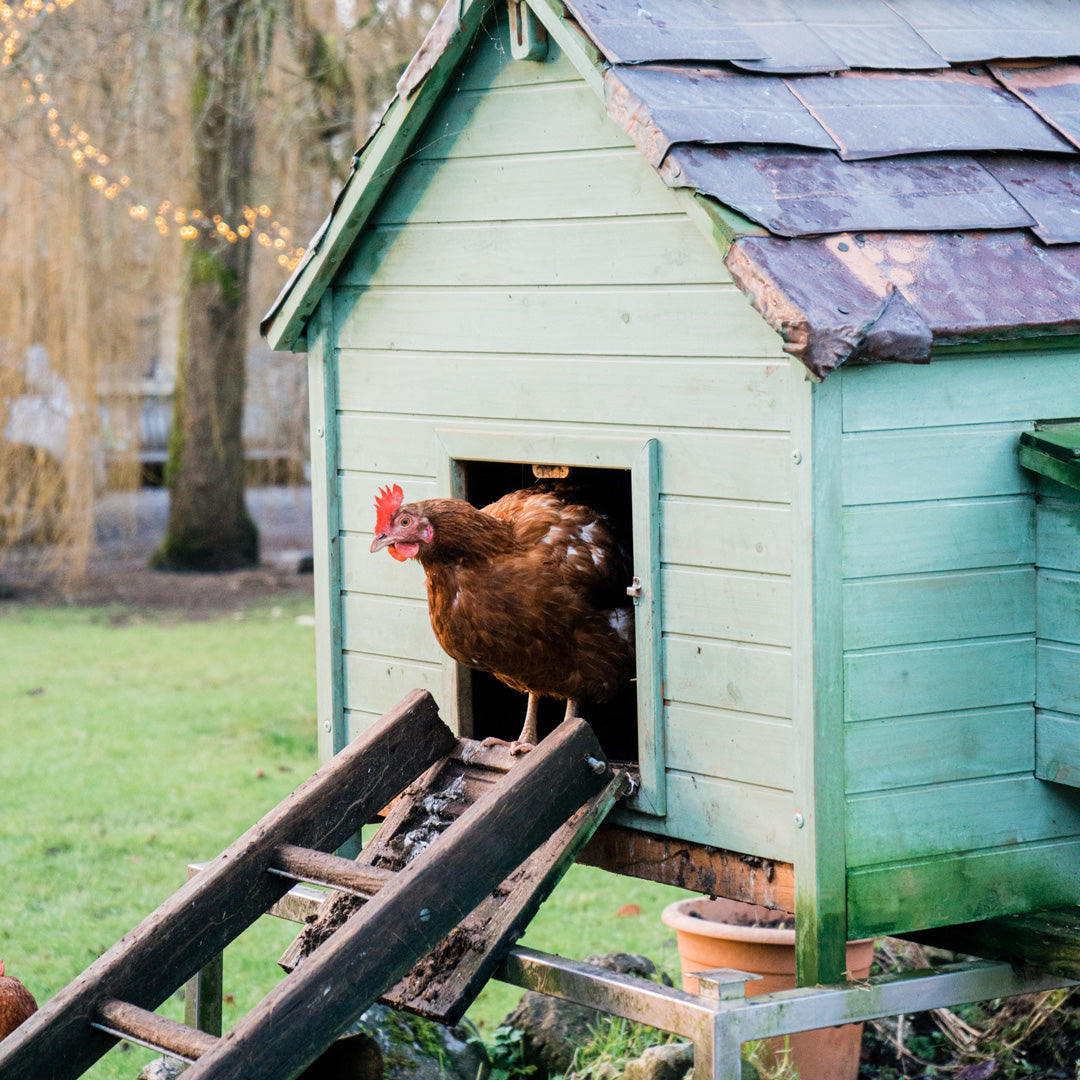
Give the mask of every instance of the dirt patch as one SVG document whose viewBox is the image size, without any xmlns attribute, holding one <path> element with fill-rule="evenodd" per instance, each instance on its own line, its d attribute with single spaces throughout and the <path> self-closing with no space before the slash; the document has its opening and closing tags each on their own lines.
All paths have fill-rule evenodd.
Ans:
<svg viewBox="0 0 1080 1080">
<path fill-rule="evenodd" d="M 303 487 L 249 488 L 246 502 L 260 532 L 261 564 L 257 567 L 214 574 L 165 572 L 148 569 L 148 560 L 164 535 L 168 509 L 168 494 L 161 488 L 145 488 L 135 492 L 110 492 L 100 498 L 95 509 L 95 539 L 84 576 L 75 580 L 66 572 L 55 549 L 27 546 L 12 551 L 0 569 L 0 615 L 5 603 L 119 605 L 135 609 L 171 611 L 193 618 L 208 617 L 279 597 L 312 595 L 313 584 L 311 571 L 312 528 L 310 488 Z"/>
</svg>

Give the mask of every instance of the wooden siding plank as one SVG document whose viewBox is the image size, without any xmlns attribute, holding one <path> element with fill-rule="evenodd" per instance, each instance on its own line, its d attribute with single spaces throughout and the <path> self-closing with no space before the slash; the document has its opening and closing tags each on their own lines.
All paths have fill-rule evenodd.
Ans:
<svg viewBox="0 0 1080 1080">
<path fill-rule="evenodd" d="M 496 44 L 494 38 L 488 38 L 492 46 L 478 49 L 470 56 L 470 62 L 462 69 L 454 86 L 455 90 L 464 91 L 551 84 L 562 82 L 581 82 L 581 77 L 572 63 L 568 60 L 557 42 L 549 37 L 547 54 L 543 62 L 518 62 L 511 57 L 509 50 L 502 46 L 509 32 L 504 9 L 499 10 L 498 35 L 504 38 Z"/>
<path fill-rule="evenodd" d="M 1035 576 L 1033 568 L 1014 568 L 858 580 L 844 584 L 844 649 L 860 649 L 903 644 L 1031 633 L 1035 630 Z"/>
<path fill-rule="evenodd" d="M 1037 583 L 1038 635 L 1040 639 L 1049 640 L 1076 645 L 1080 645 L 1080 574 L 1039 570 Z"/>
<path fill-rule="evenodd" d="M 426 589 L 423 569 L 415 559 L 400 564 L 384 552 L 370 553 L 371 534 L 343 533 L 341 539 L 341 583 L 344 590 L 353 593 L 368 593 L 426 602 Z"/>
<path fill-rule="evenodd" d="M 766 501 L 784 504 L 789 503 L 794 483 L 790 437 L 786 434 L 745 433 L 719 430 L 708 435 L 686 432 L 662 431 L 661 489 L 665 494 L 752 501 Z M 727 411 L 717 408 L 715 428 L 724 428 Z"/>
<path fill-rule="evenodd" d="M 1036 711 L 1035 740 L 1035 775 L 1043 780 L 1080 788 L 1080 716 L 1071 716 L 1048 712 L 1040 709 Z"/>
<path fill-rule="evenodd" d="M 426 602 L 364 594 L 346 594 L 342 601 L 344 646 L 347 651 L 377 654 L 386 647 L 389 627 L 393 629 L 392 640 L 395 649 L 402 659 L 431 664 L 441 664 L 445 656 L 435 640 L 430 624 Z M 350 700 L 349 705 L 355 707 L 356 703 Z"/>
<path fill-rule="evenodd" d="M 848 875 L 850 931 L 854 937 L 876 936 L 941 925 L 947 925 L 1075 903 L 1078 880 L 1076 872 L 1063 872 L 1063 868 L 1080 866 L 1080 840 L 1071 840 L 1020 846 L 942 858 L 914 861 L 856 871 Z"/>
<path fill-rule="evenodd" d="M 1080 714 L 1080 647 L 1054 644 L 1040 641 L 1037 648 L 1037 682 L 1038 690 L 1037 703 L 1040 708 L 1065 713 Z"/>
<path fill-rule="evenodd" d="M 665 700 L 779 717 L 790 717 L 792 706 L 792 662 L 790 652 L 783 649 L 713 641 L 703 638 L 683 638 L 668 636 L 664 640 Z"/>
<path fill-rule="evenodd" d="M 684 215 L 613 218 L 606 220 L 493 221 L 380 227 L 365 233 L 339 279 L 340 285 L 382 287 L 417 285 L 434 286 L 568 286 L 601 283 L 629 285 L 725 284 L 731 281 L 716 248 L 710 249 L 693 224 Z"/>
<path fill-rule="evenodd" d="M 593 422 L 602 414 L 614 424 L 771 429 L 787 428 L 787 394 L 781 368 L 760 361 L 718 362 L 679 359 L 599 360 L 552 356 L 528 357 L 394 352 L 348 353 L 342 361 L 340 398 L 343 409 L 389 413 L 443 415 L 496 420 L 518 416 L 527 396 L 532 419 L 556 423 Z M 408 374 L 409 396 L 402 394 L 402 379 Z"/>
<path fill-rule="evenodd" d="M 662 574 L 663 622 L 664 632 L 763 644 L 789 646 L 792 638 L 792 593 L 790 579 L 774 575 L 729 573 L 668 568 Z"/>
<path fill-rule="evenodd" d="M 437 497 L 437 489 L 434 481 L 417 477 L 407 479 L 392 472 L 388 474 L 350 472 L 341 474 L 339 480 L 341 507 L 340 527 L 346 531 L 363 533 L 372 536 L 375 522 L 374 500 L 380 486 L 400 482 L 405 492 L 405 500 L 409 502 Z"/>
<path fill-rule="evenodd" d="M 691 842 L 702 843 L 780 861 L 791 861 L 791 823 L 793 816 L 792 796 L 790 792 L 738 783 L 679 771 L 669 771 L 667 779 L 667 814 L 662 824 L 663 833 Z M 617 807 L 610 816 L 613 822 L 640 826 L 641 821 Z M 650 822 L 649 828 L 658 832 L 657 826 Z"/>
<path fill-rule="evenodd" d="M 1030 775 L 975 780 L 850 797 L 847 836 L 849 867 L 888 863 L 905 859 L 984 849 L 1080 835 L 1080 793 L 1043 782 Z"/>
<path fill-rule="evenodd" d="M 346 413 L 339 415 L 340 468 L 349 472 L 361 472 L 399 478 L 411 477 L 434 478 L 436 470 L 436 439 L 430 418 L 409 415 L 387 416 L 368 413 Z M 373 528 L 373 517 L 365 528 Z"/>
<path fill-rule="evenodd" d="M 1005 427 L 985 425 L 954 429 L 862 433 L 843 436 L 844 505 L 921 501 L 1030 493 L 1035 486 L 1029 473 L 1020 467 L 1017 456 L 1018 434 L 1031 424 L 1018 424 Z"/>
<path fill-rule="evenodd" d="M 427 690 L 434 695 L 441 693 L 443 682 L 443 666 L 404 661 L 396 657 L 359 655 L 355 653 L 345 653 L 343 666 L 346 697 L 351 711 L 381 714 L 410 691 L 416 688 Z"/>
<path fill-rule="evenodd" d="M 513 355 L 526 346 L 531 353 L 580 356 L 653 357 L 670 355 L 674 342 L 686 357 L 773 357 L 778 339 L 750 309 L 741 293 L 730 285 L 659 286 L 468 289 L 423 287 L 362 290 L 346 287 L 334 291 L 335 317 L 339 324 L 338 344 L 341 348 L 417 352 L 492 353 Z"/>
<path fill-rule="evenodd" d="M 850 508 L 843 512 L 843 570 L 846 578 L 907 574 L 1029 564 L 1035 560 L 1034 505 L 1029 497 L 1007 497 L 1002 499 L 949 501 Z"/>
<path fill-rule="evenodd" d="M 845 719 L 862 720 L 1034 702 L 1035 694 L 1035 645 L 1032 637 L 1022 637 L 942 643 L 845 654 Z"/>
<path fill-rule="evenodd" d="M 527 86 L 474 91 L 456 88 L 422 132 L 413 160 L 454 159 L 510 155 L 632 147 L 633 143 L 622 129 L 608 118 L 601 104 L 581 80 L 574 82 L 538 83 Z"/>
<path fill-rule="evenodd" d="M 1040 500 L 1037 510 L 1037 526 L 1038 566 L 1080 573 L 1080 500 L 1044 497 Z"/>
<path fill-rule="evenodd" d="M 590 218 L 635 215 L 668 214 L 679 210 L 674 194 L 668 190 L 636 148 L 567 153 L 442 161 L 415 161 L 395 184 L 370 218 L 379 225 L 412 223 L 467 222 Z"/>
<path fill-rule="evenodd" d="M 788 507 L 699 500 L 690 501 L 668 498 L 662 504 L 664 527 L 661 553 L 664 563 L 775 574 L 790 574 L 792 563 L 791 515 Z"/>
<path fill-rule="evenodd" d="M 1017 353 L 1011 351 L 938 360 L 928 366 L 896 364 L 860 366 L 845 372 L 844 431 L 879 430 L 986 423 L 1022 422 L 1080 415 L 1080 353 L 1064 350 Z"/>
<path fill-rule="evenodd" d="M 761 786 L 791 790 L 793 780 L 791 722 L 723 710 L 672 703 L 666 710 L 667 759 L 669 767 L 689 773 L 702 769 L 702 762 L 722 762 L 725 777 L 729 780 Z"/>
<path fill-rule="evenodd" d="M 1012 707 L 884 719 L 847 724 L 845 732 L 846 792 L 853 794 L 979 778 L 1031 770 L 1034 766 L 1035 724 L 1034 710 L 1029 704 Z"/>
</svg>

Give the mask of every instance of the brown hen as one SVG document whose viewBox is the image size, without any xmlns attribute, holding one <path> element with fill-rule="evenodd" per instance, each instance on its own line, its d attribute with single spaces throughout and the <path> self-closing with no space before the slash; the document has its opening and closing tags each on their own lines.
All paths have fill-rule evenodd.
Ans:
<svg viewBox="0 0 1080 1080">
<path fill-rule="evenodd" d="M 376 505 L 378 516 L 371 552 L 385 548 L 399 561 L 416 558 L 425 570 L 430 620 L 438 642 L 451 657 L 470 668 L 485 671 L 529 697 L 524 728 L 510 749 L 520 753 L 537 743 L 538 697 L 547 696 L 567 700 L 566 717 L 574 716 L 581 700 L 608 702 L 634 675 L 634 609 L 626 591 L 631 582 L 631 565 L 607 518 L 589 507 L 573 503 L 552 490 L 528 489 L 514 492 L 479 510 L 463 500 L 433 499 L 404 504 L 400 486 L 381 489 Z"/>
<path fill-rule="evenodd" d="M 38 1006 L 32 994 L 18 979 L 4 974 L 4 961 L 0 959 L 0 1039 L 4 1038 L 13 1031 L 35 1012 Z"/>
</svg>

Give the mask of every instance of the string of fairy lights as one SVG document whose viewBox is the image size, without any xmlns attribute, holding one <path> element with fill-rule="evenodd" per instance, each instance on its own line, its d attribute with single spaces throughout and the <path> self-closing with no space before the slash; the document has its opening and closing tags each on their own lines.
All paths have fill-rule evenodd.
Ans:
<svg viewBox="0 0 1080 1080">
<path fill-rule="evenodd" d="M 39 71 L 21 79 L 26 104 L 38 110 L 54 144 L 70 158 L 75 168 L 84 173 L 91 187 L 108 200 L 126 203 L 131 219 L 152 225 L 161 236 L 168 236 L 175 230 L 184 241 L 194 239 L 203 230 L 214 230 L 230 243 L 251 239 L 275 255 L 279 266 L 291 272 L 303 256 L 304 249 L 293 244 L 291 230 L 275 219 L 269 205 L 243 206 L 241 223 L 225 221 L 220 214 L 208 215 L 198 208 L 188 208 L 166 199 L 156 203 L 140 200 L 127 174 L 117 170 L 111 158 L 81 126 L 62 117 L 48 90 L 44 74 Z M 22 0 L 17 7 L 0 0 L 0 67 L 10 67 L 24 36 L 21 28 L 42 16 L 70 7 L 76 0 Z"/>
</svg>

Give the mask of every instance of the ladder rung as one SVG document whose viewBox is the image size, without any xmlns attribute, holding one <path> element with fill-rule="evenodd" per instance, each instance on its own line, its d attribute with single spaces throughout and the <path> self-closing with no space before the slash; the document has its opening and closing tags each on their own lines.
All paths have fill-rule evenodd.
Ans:
<svg viewBox="0 0 1080 1080">
<path fill-rule="evenodd" d="M 384 868 L 360 865 L 352 860 L 290 844 L 282 844 L 275 848 L 271 857 L 270 871 L 295 880 L 331 887 L 368 898 L 374 895 L 395 876 L 395 872 Z"/>
<path fill-rule="evenodd" d="M 129 1003 L 115 999 L 106 999 L 97 1010 L 99 1020 L 91 1023 L 93 1027 L 157 1051 L 163 1051 L 192 1063 L 216 1045 L 219 1038 Z"/>
</svg>

